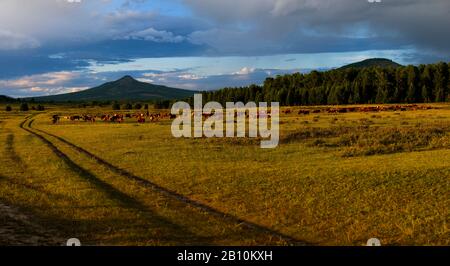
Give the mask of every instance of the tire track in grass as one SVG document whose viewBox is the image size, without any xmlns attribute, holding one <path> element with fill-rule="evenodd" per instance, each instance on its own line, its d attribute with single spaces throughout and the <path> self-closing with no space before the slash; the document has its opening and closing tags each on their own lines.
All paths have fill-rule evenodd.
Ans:
<svg viewBox="0 0 450 266">
<path fill-rule="evenodd" d="M 196 235 L 181 226 L 170 221 L 158 215 L 157 215 L 144 204 L 132 197 L 118 190 L 111 185 L 96 177 L 94 174 L 80 166 L 73 161 L 63 152 L 59 149 L 50 141 L 43 136 L 31 130 L 30 131 L 31 125 L 34 120 L 29 121 L 27 129 L 24 124 L 29 120 L 26 120 L 20 124 L 21 128 L 40 139 L 42 141 L 61 159 L 66 163 L 70 169 L 79 174 L 79 176 L 90 182 L 98 189 L 107 195 L 111 199 L 115 201 L 124 208 L 133 209 L 139 213 L 143 214 L 149 221 L 156 222 L 156 226 L 162 225 L 173 232 L 177 232 L 176 236 L 174 240 L 180 240 L 179 237 L 182 236 L 190 240 L 194 240 L 198 243 L 202 243 L 207 244 L 207 238 Z"/>
<path fill-rule="evenodd" d="M 14 134 L 10 133 L 7 136 L 6 140 L 5 151 L 10 158 L 22 168 L 25 167 L 24 164 L 24 163 L 20 157 L 17 153 L 14 148 L 14 141 L 15 137 Z"/>
<path fill-rule="evenodd" d="M 159 185 L 148 180 L 133 174 L 125 170 L 110 163 L 88 151 L 70 142 L 63 138 L 48 132 L 32 127 L 33 119 L 28 123 L 28 127 L 39 132 L 55 138 L 71 147 L 80 153 L 86 155 L 100 164 L 120 175 L 136 182 L 144 186 L 160 193 L 166 196 L 182 202 L 196 208 L 213 215 L 224 219 L 228 221 L 245 227 L 251 229 L 266 233 L 272 236 L 280 239 L 291 245 L 306 245 L 311 244 L 304 241 L 299 240 L 272 229 L 263 226 L 243 219 L 233 215 L 221 211 L 213 207 L 191 199 L 179 193 Z"/>
<path fill-rule="evenodd" d="M 9 163 L 13 163 L 15 169 L 17 173 L 22 174 L 25 179 L 33 179 L 32 175 L 27 174 L 29 170 L 27 165 L 17 152 L 14 147 L 15 139 L 15 135 L 8 129 L 4 151 L 6 153 L 4 157 Z M 63 198 L 61 197 L 52 195 L 38 187 L 30 184 L 9 178 L 7 181 L 8 183 L 18 185 L 23 187 L 29 190 L 32 190 L 41 193 L 47 193 L 47 195 L 53 197 L 57 200 Z"/>
</svg>

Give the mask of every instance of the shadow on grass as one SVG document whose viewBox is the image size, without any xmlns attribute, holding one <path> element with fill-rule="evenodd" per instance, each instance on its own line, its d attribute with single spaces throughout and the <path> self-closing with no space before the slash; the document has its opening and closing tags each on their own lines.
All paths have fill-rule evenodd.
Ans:
<svg viewBox="0 0 450 266">
<path fill-rule="evenodd" d="M 46 135 L 53 137 L 75 149 L 79 152 L 85 154 L 99 163 L 105 166 L 112 171 L 131 180 L 133 180 L 144 186 L 152 189 L 152 190 L 178 202 L 186 204 L 218 218 L 229 223 L 234 224 L 234 226 L 242 227 L 242 232 L 244 231 L 250 235 L 253 233 L 252 237 L 256 236 L 260 237 L 263 235 L 268 238 L 270 243 L 281 244 L 279 243 L 294 245 L 310 245 L 305 241 L 301 241 L 289 236 L 264 226 L 250 222 L 230 214 L 221 211 L 210 206 L 194 200 L 176 192 L 168 189 L 141 177 L 135 175 L 106 161 L 101 158 L 78 146 L 60 137 L 42 130 L 33 128 L 35 130 Z M 33 120 L 28 123 L 28 127 L 32 129 Z M 278 237 L 279 241 L 272 241 Z M 241 234 L 239 239 L 243 239 L 242 234 Z"/>
<path fill-rule="evenodd" d="M 83 168 L 70 159 L 67 155 L 60 150 L 51 142 L 44 137 L 26 128 L 23 128 L 43 141 L 59 158 L 63 160 L 70 169 L 95 186 L 98 190 L 103 192 L 111 199 L 124 208 L 133 209 L 153 223 L 158 227 L 164 227 L 170 231 L 171 231 L 171 235 L 178 236 L 186 239 L 195 240 L 196 243 L 201 244 L 207 244 L 208 240 L 203 237 L 200 237 L 180 226 L 154 213 L 146 206 L 132 197 L 116 189 L 112 186 L 96 177 L 93 173 Z"/>
</svg>

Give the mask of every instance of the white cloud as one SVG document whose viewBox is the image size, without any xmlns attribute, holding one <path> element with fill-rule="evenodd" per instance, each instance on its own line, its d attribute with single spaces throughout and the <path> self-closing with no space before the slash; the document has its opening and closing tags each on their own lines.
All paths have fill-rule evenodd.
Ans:
<svg viewBox="0 0 450 266">
<path fill-rule="evenodd" d="M 178 79 L 179 78 L 183 80 L 199 80 L 204 78 L 206 77 L 196 75 L 194 74 L 184 73 L 186 74 L 178 75 Z"/>
<path fill-rule="evenodd" d="M 163 77 L 167 75 L 167 73 L 159 73 L 147 72 L 149 73 L 144 73 L 141 75 L 147 78 L 158 78 Z"/>
<path fill-rule="evenodd" d="M 238 71 L 233 73 L 235 75 L 247 75 L 251 73 L 255 72 L 255 70 L 257 69 L 248 67 L 244 67 Z"/>
<path fill-rule="evenodd" d="M 154 83 L 154 80 L 146 78 L 137 78 L 138 81 L 149 83 Z"/>
<path fill-rule="evenodd" d="M 78 92 L 90 88 L 88 87 L 70 87 L 58 86 L 60 87 L 47 88 L 35 87 L 27 89 L 23 89 L 23 90 L 39 95 L 53 95 Z"/>
<path fill-rule="evenodd" d="M 66 93 L 71 92 L 69 93 L 78 92 L 84 90 L 89 89 L 89 87 L 63 87 L 59 88 L 60 92 L 58 93 Z"/>
<path fill-rule="evenodd" d="M 32 92 L 46 92 L 50 90 L 47 88 L 35 87 L 30 88 L 32 89 L 28 89 Z"/>
<path fill-rule="evenodd" d="M 19 88 L 36 89 L 34 90 L 42 89 L 42 87 L 64 85 L 69 81 L 79 76 L 79 73 L 73 72 L 61 71 L 63 72 L 54 72 L 42 74 L 26 76 L 15 79 L 5 80 L 0 80 L 0 86 L 4 87 Z"/>
<path fill-rule="evenodd" d="M 143 30 L 132 32 L 122 37 L 115 38 L 115 39 L 134 40 L 143 40 L 156 42 L 163 43 L 177 43 L 181 42 L 185 40 L 185 37 L 179 35 L 175 35 L 171 32 L 166 31 L 162 30 L 157 30 L 153 28 L 148 28 Z"/>
</svg>

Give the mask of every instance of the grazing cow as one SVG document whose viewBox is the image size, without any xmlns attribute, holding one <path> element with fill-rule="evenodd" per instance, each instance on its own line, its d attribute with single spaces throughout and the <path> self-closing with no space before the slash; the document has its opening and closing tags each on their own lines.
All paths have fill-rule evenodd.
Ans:
<svg viewBox="0 0 450 266">
<path fill-rule="evenodd" d="M 91 115 L 83 115 L 83 120 L 86 122 L 95 122 L 95 117 Z"/>
<path fill-rule="evenodd" d="M 120 123 L 124 121 L 123 116 L 124 115 L 118 114 L 114 114 L 111 118 L 110 116 L 110 121 L 112 122 L 116 122 Z"/>
<path fill-rule="evenodd" d="M 288 109 L 283 112 L 286 114 L 291 114 L 291 110 L 289 109 Z"/>
<path fill-rule="evenodd" d="M 141 114 L 137 116 L 138 118 L 138 123 L 145 123 L 146 119 L 145 121 L 145 115 L 143 114 Z"/>
<path fill-rule="evenodd" d="M 74 116 L 70 116 L 70 120 L 72 121 L 79 120 L 77 121 L 81 120 L 81 116 L 76 115 Z"/>
<path fill-rule="evenodd" d="M 52 119 L 53 124 L 56 124 L 60 119 L 59 115 L 54 115 L 53 114 Z"/>
<path fill-rule="evenodd" d="M 108 115 L 102 115 L 101 118 L 102 121 L 106 121 L 105 122 L 110 120 L 110 116 Z"/>
<path fill-rule="evenodd" d="M 308 110 L 299 110 L 298 114 L 309 115 L 310 113 L 310 111 Z"/>
<path fill-rule="evenodd" d="M 328 113 L 333 113 L 334 114 L 338 112 L 338 111 L 339 110 L 330 108 L 328 109 L 327 110 Z"/>
</svg>

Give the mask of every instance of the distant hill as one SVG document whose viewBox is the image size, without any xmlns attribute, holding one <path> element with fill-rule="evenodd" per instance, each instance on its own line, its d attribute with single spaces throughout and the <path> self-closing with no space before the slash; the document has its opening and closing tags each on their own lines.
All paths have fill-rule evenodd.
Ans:
<svg viewBox="0 0 450 266">
<path fill-rule="evenodd" d="M 388 67 L 392 67 L 394 68 L 403 66 L 389 59 L 379 58 L 374 58 L 372 59 L 368 59 L 358 62 L 346 65 L 340 68 L 340 69 L 357 68 L 377 67 L 387 68 Z"/>
<path fill-rule="evenodd" d="M 0 103 L 11 103 L 16 101 L 16 99 L 3 95 L 0 95 Z"/>
<path fill-rule="evenodd" d="M 116 81 L 106 83 L 100 86 L 78 92 L 40 97 L 33 97 L 34 100 L 38 102 L 47 102 L 51 101 L 58 102 L 65 102 L 70 101 L 74 102 L 89 101 L 128 100 L 157 100 L 180 99 L 184 99 L 192 96 L 195 92 L 170 87 L 142 82 L 136 80 L 130 76 L 124 76 L 124 77 Z"/>
</svg>

